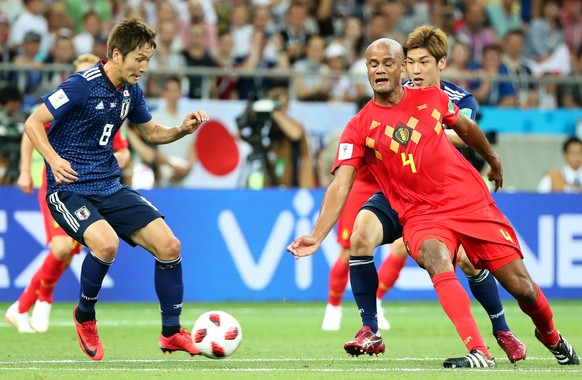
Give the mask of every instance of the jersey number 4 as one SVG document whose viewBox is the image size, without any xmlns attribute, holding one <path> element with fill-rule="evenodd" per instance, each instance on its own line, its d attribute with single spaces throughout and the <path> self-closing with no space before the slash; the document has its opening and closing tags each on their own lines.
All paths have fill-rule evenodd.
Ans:
<svg viewBox="0 0 582 380">
<path fill-rule="evenodd" d="M 405 166 L 410 165 L 410 166 L 412 173 L 416 173 L 417 171 L 414 160 L 413 156 L 409 153 L 407 158 L 405 153 L 401 153 L 402 162 L 403 166 Z"/>
</svg>

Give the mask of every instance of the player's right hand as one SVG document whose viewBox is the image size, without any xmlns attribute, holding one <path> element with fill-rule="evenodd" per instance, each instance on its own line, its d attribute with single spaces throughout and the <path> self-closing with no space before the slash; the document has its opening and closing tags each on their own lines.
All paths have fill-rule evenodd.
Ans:
<svg viewBox="0 0 582 380">
<path fill-rule="evenodd" d="M 60 184 L 63 183 L 71 183 L 77 180 L 77 172 L 73 170 L 69 162 L 59 157 L 53 162 L 49 163 L 54 176 L 56 182 Z"/>
<path fill-rule="evenodd" d="M 18 187 L 26 194 L 32 194 L 33 192 L 33 182 L 32 177 L 30 172 L 25 171 L 21 171 L 19 176 L 17 182 Z"/>
<path fill-rule="evenodd" d="M 295 239 L 286 249 L 298 259 L 301 257 L 309 256 L 315 253 L 320 246 L 320 242 L 313 236 L 304 235 Z"/>
</svg>

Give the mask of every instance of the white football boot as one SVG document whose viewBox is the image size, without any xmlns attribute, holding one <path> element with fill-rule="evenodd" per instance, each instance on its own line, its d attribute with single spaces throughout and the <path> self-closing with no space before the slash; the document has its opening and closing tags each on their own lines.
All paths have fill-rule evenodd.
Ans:
<svg viewBox="0 0 582 380">
<path fill-rule="evenodd" d="M 36 332 L 43 333 L 47 331 L 49 326 L 49 320 L 52 304 L 45 301 L 41 301 L 37 300 L 34 307 L 30 321 L 30 325 Z"/>
<path fill-rule="evenodd" d="M 322 330 L 327 331 L 336 331 L 340 329 L 341 322 L 342 316 L 342 308 L 340 305 L 336 306 L 330 305 L 332 304 L 327 304 L 325 313 L 322 325 Z"/>
<path fill-rule="evenodd" d="M 6 312 L 5 317 L 5 321 L 13 325 L 17 328 L 19 333 L 35 333 L 35 330 L 32 329 L 28 312 L 20 313 L 18 311 L 19 306 L 19 302 L 17 301 L 11 305 Z"/>
<path fill-rule="evenodd" d="M 378 328 L 381 330 L 390 330 L 391 326 L 388 320 L 386 319 L 382 305 L 382 300 L 378 298 L 376 299 L 377 303 L 377 314 Z"/>
</svg>

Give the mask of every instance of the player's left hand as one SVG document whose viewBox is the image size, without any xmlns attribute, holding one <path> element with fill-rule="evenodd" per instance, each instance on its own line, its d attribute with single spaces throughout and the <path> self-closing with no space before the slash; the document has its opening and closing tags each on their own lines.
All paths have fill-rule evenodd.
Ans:
<svg viewBox="0 0 582 380">
<path fill-rule="evenodd" d="M 490 164 L 490 168 L 488 170 L 487 175 L 489 180 L 495 183 L 494 187 L 494 191 L 497 192 L 497 190 L 503 187 L 503 171 L 500 159 L 498 158 L 497 157 L 497 162 L 493 165 Z"/>
<path fill-rule="evenodd" d="M 301 257 L 309 256 L 315 253 L 320 246 L 320 242 L 313 236 L 304 235 L 295 239 L 286 249 L 291 253 L 298 259 Z"/>
<path fill-rule="evenodd" d="M 187 115 L 184 120 L 182 124 L 181 128 L 184 133 L 191 134 L 195 132 L 202 123 L 208 121 L 209 119 L 208 115 L 203 110 L 198 110 Z"/>
</svg>

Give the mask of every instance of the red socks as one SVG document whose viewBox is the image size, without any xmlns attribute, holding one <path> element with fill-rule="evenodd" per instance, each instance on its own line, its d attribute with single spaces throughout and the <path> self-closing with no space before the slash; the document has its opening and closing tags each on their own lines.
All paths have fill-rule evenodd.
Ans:
<svg viewBox="0 0 582 380">
<path fill-rule="evenodd" d="M 537 290 L 537 299 L 533 302 L 526 302 L 518 300 L 518 304 L 522 311 L 531 318 L 537 330 L 540 334 L 542 341 L 545 345 L 554 346 L 559 342 L 559 334 L 554 325 L 553 318 L 553 314 L 549 304 L 546 298 L 537 284 L 534 284 Z"/>
<path fill-rule="evenodd" d="M 408 257 L 402 258 L 392 253 L 390 253 L 388 257 L 383 261 L 378 270 L 379 284 L 376 297 L 381 300 L 385 294 L 392 288 L 397 280 L 402 269 L 406 263 Z"/>
<path fill-rule="evenodd" d="M 491 358 L 483 339 L 472 316 L 469 297 L 459 282 L 454 272 L 445 272 L 435 275 L 432 279 L 439 301 L 443 309 L 455 326 L 459 335 L 469 351 L 475 348 L 479 350 Z"/>
<path fill-rule="evenodd" d="M 67 260 L 58 260 L 51 251 L 45 260 L 41 268 L 42 272 L 42 276 L 40 280 L 38 298 L 38 299 L 52 304 L 54 287 L 64 272 L 67 266 Z"/>
<path fill-rule="evenodd" d="M 42 265 L 35 273 L 29 285 L 21 295 L 19 299 L 19 313 L 23 313 L 29 311 L 36 301 L 37 299 L 41 301 L 52 303 L 53 299 L 53 291 L 57 282 L 62 275 L 67 266 L 67 260 L 58 260 L 51 250 L 46 257 Z"/>
<path fill-rule="evenodd" d="M 345 290 L 348 281 L 349 269 L 349 264 L 344 262 L 339 256 L 331 269 L 330 273 L 329 284 L 329 294 L 328 303 L 334 306 L 339 306 Z"/>
</svg>

